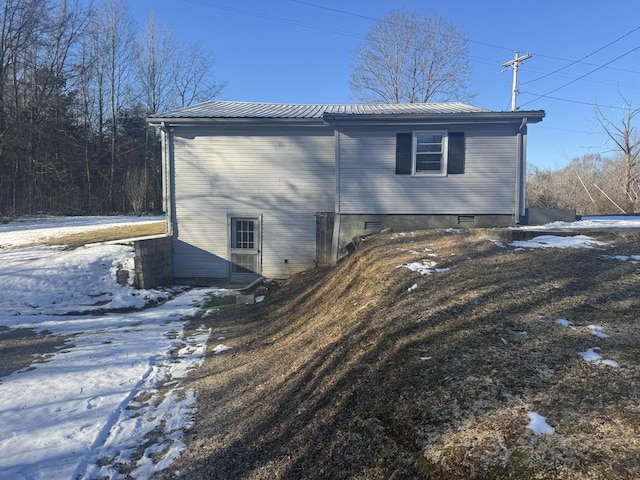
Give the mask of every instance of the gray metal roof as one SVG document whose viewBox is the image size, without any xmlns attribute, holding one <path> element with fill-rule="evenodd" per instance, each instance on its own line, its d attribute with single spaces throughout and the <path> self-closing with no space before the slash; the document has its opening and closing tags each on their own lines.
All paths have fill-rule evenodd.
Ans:
<svg viewBox="0 0 640 480">
<path fill-rule="evenodd" d="M 201 119 L 226 118 L 247 119 L 251 118 L 276 119 L 321 119 L 326 115 L 373 115 L 424 115 L 447 114 L 485 113 L 491 111 L 485 109 L 460 103 L 432 103 L 364 105 L 360 104 L 348 105 L 319 105 L 263 103 L 224 101 L 211 101 L 169 112 L 165 112 L 152 116 L 148 119 Z"/>
</svg>

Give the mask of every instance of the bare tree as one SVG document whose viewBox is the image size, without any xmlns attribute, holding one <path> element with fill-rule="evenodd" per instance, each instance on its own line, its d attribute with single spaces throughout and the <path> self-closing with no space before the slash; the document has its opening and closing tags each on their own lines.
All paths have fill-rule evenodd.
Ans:
<svg viewBox="0 0 640 480">
<path fill-rule="evenodd" d="M 57 213 L 99 213 L 130 210 L 130 203 L 137 211 L 161 209 L 161 156 L 159 134 L 144 121 L 149 114 L 215 97 L 223 86 L 212 78 L 213 58 L 198 45 L 181 46 L 174 41 L 168 28 L 160 28 L 152 16 L 145 30 L 137 29 L 125 0 L 3 0 L 0 4 L 0 215 L 11 215 L 43 211 Z"/>
<path fill-rule="evenodd" d="M 622 171 L 620 185 L 626 198 L 627 207 L 636 210 L 640 201 L 640 137 L 633 124 L 635 119 L 640 113 L 640 109 L 633 109 L 631 100 L 623 99 L 625 104 L 624 115 L 620 118 L 614 120 L 604 115 L 599 105 L 595 105 L 596 118 L 606 134 L 616 147 L 609 151 L 620 155 L 622 161 Z"/>
<path fill-rule="evenodd" d="M 127 171 L 125 182 L 125 192 L 130 203 L 136 215 L 141 216 L 144 212 L 145 202 L 149 185 L 148 175 L 145 169 L 132 169 Z"/>
<path fill-rule="evenodd" d="M 418 13 L 404 10 L 392 10 L 376 23 L 369 32 L 364 43 L 355 50 L 356 66 L 351 77 L 351 86 L 358 100 L 367 103 L 415 103 L 441 101 L 471 101 L 474 97 L 467 89 L 466 85 L 470 76 L 468 41 L 456 27 L 439 16 L 425 17 Z"/>
<path fill-rule="evenodd" d="M 185 107 L 198 102 L 212 99 L 219 95 L 225 85 L 216 81 L 212 76 L 212 70 L 215 64 L 214 58 L 211 54 L 204 51 L 199 43 L 193 43 L 177 54 L 174 69 L 174 85 L 180 107 Z"/>
<path fill-rule="evenodd" d="M 619 214 L 632 208 L 629 204 L 628 198 L 621 187 L 620 179 L 624 177 L 624 163 L 621 157 L 602 157 L 598 154 L 588 154 L 574 158 L 565 166 L 558 170 L 531 168 L 527 180 L 527 203 L 528 207 L 547 208 L 559 208 L 574 209 L 580 215 L 606 214 Z"/>
<path fill-rule="evenodd" d="M 173 107 L 172 95 L 173 83 L 173 66 L 177 49 L 172 33 L 168 27 L 158 27 L 156 16 L 152 13 L 149 17 L 142 36 L 135 46 L 135 66 L 136 76 L 141 92 L 140 96 L 147 111 L 152 114 Z"/>
<path fill-rule="evenodd" d="M 7 105 L 5 104 L 7 87 L 13 76 L 14 91 L 12 95 L 14 102 L 17 98 L 15 88 L 17 72 L 20 68 L 19 63 L 25 59 L 21 56 L 26 49 L 31 49 L 38 41 L 45 27 L 42 18 L 41 12 L 47 11 L 48 7 L 46 0 L 5 0 L 0 5 L 0 133 L 5 127 Z"/>
<path fill-rule="evenodd" d="M 105 113 L 110 131 L 110 154 L 107 191 L 107 199 L 110 204 L 114 201 L 114 192 L 118 159 L 118 123 L 119 117 L 131 93 L 131 69 L 134 35 L 134 26 L 131 14 L 122 0 L 109 0 L 101 5 L 102 9 L 98 13 L 94 33 L 96 51 L 98 55 L 97 71 L 96 79 L 98 83 L 97 90 L 101 119 L 99 123 L 103 124 Z"/>
<path fill-rule="evenodd" d="M 25 62 L 25 51 L 31 51 L 36 43 L 44 26 L 39 13 L 47 8 L 46 0 L 5 0 L 0 5 L 0 212 L 16 212 L 21 209 L 20 202 L 21 176 L 30 174 L 31 165 L 23 161 L 19 152 L 16 128 L 11 133 L 11 126 L 18 117 L 21 105 L 20 74 Z"/>
</svg>

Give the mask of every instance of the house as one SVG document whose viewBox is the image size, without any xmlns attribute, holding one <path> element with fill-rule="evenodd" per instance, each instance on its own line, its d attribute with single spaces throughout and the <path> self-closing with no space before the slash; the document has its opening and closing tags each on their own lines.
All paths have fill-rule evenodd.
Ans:
<svg viewBox="0 0 640 480">
<path fill-rule="evenodd" d="M 334 264 L 345 246 L 357 235 L 368 235 L 387 227 L 397 230 L 440 227 L 488 227 L 518 225 L 524 213 L 527 126 L 542 121 L 545 111 L 497 112 L 458 103 L 387 105 L 300 105 L 213 101 L 150 117 L 148 122 L 162 130 L 165 198 L 168 226 L 173 239 L 174 270 L 176 277 L 215 278 L 235 283 L 248 282 L 258 275 L 281 279 L 319 264 Z"/>
</svg>

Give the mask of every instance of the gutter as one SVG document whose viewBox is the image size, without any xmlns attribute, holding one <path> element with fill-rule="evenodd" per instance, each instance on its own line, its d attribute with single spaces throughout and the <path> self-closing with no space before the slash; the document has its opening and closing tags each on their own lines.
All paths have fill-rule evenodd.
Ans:
<svg viewBox="0 0 640 480">
<path fill-rule="evenodd" d="M 286 126 L 299 127 L 299 126 L 322 127 L 327 127 L 327 123 L 321 118 L 312 117 L 302 118 L 280 118 L 258 117 L 158 117 L 149 117 L 147 120 L 151 126 L 158 126 L 165 124 L 175 127 L 192 127 L 213 125 L 236 126 L 254 125 L 279 127 Z"/>
<path fill-rule="evenodd" d="M 374 125 L 388 125 L 401 126 L 434 124 L 445 125 L 480 124 L 484 123 L 499 124 L 520 122 L 526 119 L 528 123 L 536 123 L 542 121 L 545 115 L 544 110 L 535 110 L 537 111 L 497 112 L 446 113 L 422 114 L 324 114 L 322 118 L 328 123 L 336 125 L 361 124 Z"/>
</svg>

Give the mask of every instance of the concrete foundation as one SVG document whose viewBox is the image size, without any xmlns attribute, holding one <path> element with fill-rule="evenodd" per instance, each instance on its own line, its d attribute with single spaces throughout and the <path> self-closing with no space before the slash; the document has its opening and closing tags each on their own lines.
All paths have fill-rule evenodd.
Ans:
<svg viewBox="0 0 640 480">
<path fill-rule="evenodd" d="M 340 214 L 339 238 L 338 247 L 341 251 L 354 237 L 370 235 L 378 232 L 388 227 L 395 232 L 439 228 L 482 228 L 505 227 L 515 225 L 513 215 L 378 215 L 356 214 Z"/>
<path fill-rule="evenodd" d="M 576 221 L 576 210 L 560 209 L 551 209 L 531 208 L 527 208 L 525 216 L 522 223 L 526 225 L 544 225 L 549 223 L 558 221 L 571 222 Z"/>
</svg>

